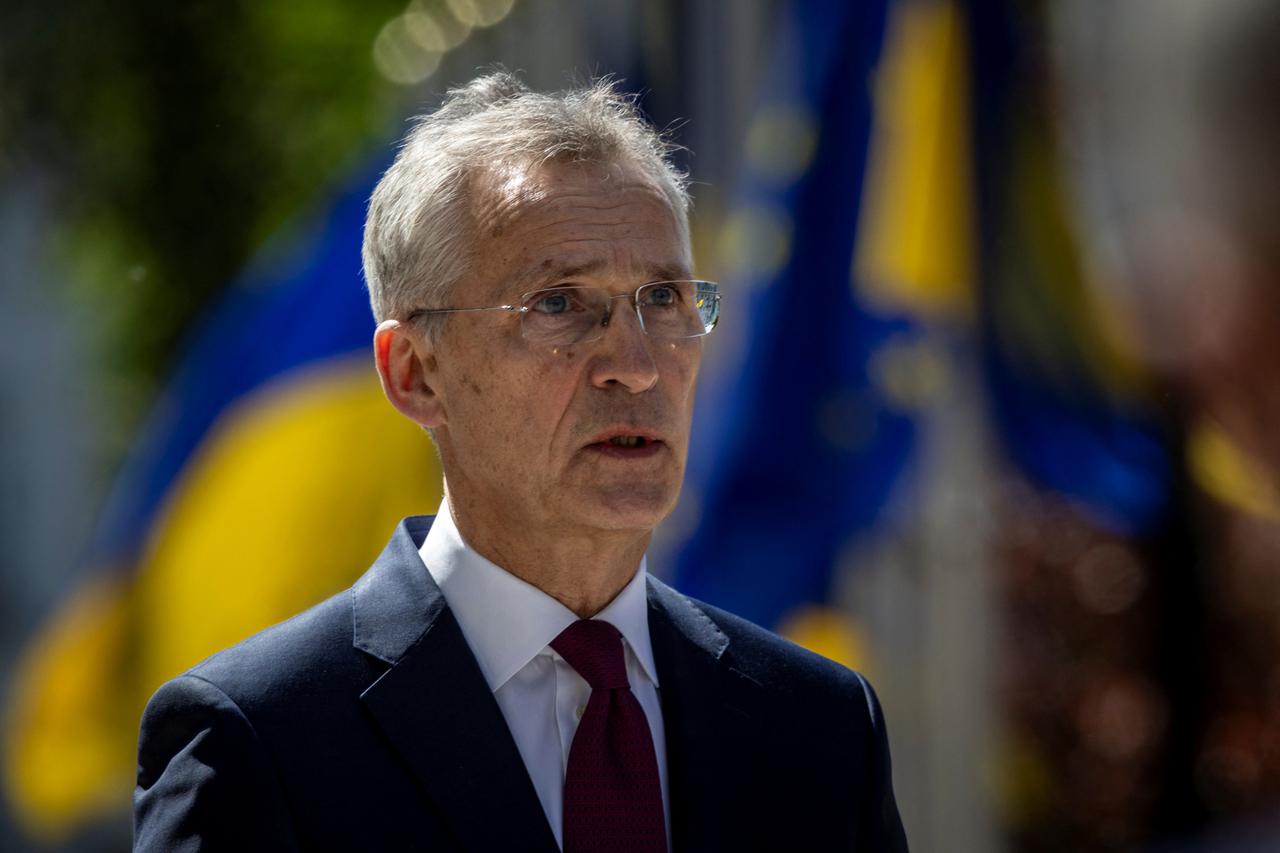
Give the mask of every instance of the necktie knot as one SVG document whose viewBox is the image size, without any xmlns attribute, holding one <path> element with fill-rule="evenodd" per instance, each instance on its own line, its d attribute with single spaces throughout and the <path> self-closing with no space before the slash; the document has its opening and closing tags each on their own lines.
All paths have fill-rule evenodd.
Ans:
<svg viewBox="0 0 1280 853">
<path fill-rule="evenodd" d="M 625 688 L 629 686 L 624 659 L 621 634 L 615 626 L 603 620 L 578 620 L 566 628 L 550 644 L 593 689 Z"/>
</svg>

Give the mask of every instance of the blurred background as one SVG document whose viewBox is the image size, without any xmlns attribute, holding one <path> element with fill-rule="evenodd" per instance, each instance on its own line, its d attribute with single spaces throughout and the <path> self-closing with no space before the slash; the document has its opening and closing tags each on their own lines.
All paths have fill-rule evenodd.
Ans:
<svg viewBox="0 0 1280 853">
<path fill-rule="evenodd" d="M 1280 409 L 1280 6 L 1266 0 L 857 0 L 384 0 L 281 3 L 54 0 L 0 6 L 0 850 L 127 850 L 137 717 L 154 687 L 213 652 L 349 585 L 373 560 L 400 516 L 436 510 L 441 476 L 429 440 L 382 401 L 367 349 L 373 327 L 358 264 L 364 203 L 410 117 L 494 62 L 546 89 L 610 73 L 679 144 L 692 180 L 698 274 L 724 282 L 723 323 L 707 343 L 686 493 L 653 545 L 651 571 L 871 675 L 890 721 L 897 793 L 913 848 L 919 851 L 1280 850 Z"/>
</svg>

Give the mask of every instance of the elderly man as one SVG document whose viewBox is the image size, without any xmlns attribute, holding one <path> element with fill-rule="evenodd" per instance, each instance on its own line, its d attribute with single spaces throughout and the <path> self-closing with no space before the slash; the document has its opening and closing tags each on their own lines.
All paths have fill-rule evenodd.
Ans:
<svg viewBox="0 0 1280 853">
<path fill-rule="evenodd" d="M 685 185 L 663 141 L 608 84 L 552 96 L 532 93 L 508 75 L 495 73 L 456 91 L 413 131 L 372 197 L 365 235 L 365 273 L 378 321 L 373 350 L 386 397 L 397 410 L 432 433 L 445 471 L 446 498 L 436 517 L 405 520 L 375 564 L 352 589 L 203 663 L 158 691 L 143 719 L 135 806 L 137 848 L 545 851 L 782 850 L 903 850 L 905 842 L 892 791 L 885 731 L 875 696 L 863 678 L 722 611 L 686 598 L 647 575 L 644 555 L 654 527 L 675 505 L 684 469 L 701 341 L 718 320 L 719 287 L 693 278 Z"/>
</svg>

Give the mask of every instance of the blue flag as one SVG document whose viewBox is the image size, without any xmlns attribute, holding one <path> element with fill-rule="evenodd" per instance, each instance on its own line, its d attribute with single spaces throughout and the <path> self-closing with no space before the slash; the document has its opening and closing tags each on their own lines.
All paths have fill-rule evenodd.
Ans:
<svg viewBox="0 0 1280 853">
<path fill-rule="evenodd" d="M 916 433 L 912 416 L 893 405 L 873 378 L 875 358 L 885 345 L 914 328 L 910 316 L 870 311 L 851 281 L 873 110 L 871 84 L 883 41 L 886 3 L 830 1 L 786 4 L 776 29 L 776 50 L 766 73 L 739 196 L 726 228 L 727 297 L 719 366 L 710 358 L 697 413 L 687 490 L 697 507 L 698 528 L 677 559 L 676 583 L 684 591 L 772 627 L 797 606 L 826 601 L 837 554 L 850 538 L 877 520 L 911 455 Z"/>
</svg>

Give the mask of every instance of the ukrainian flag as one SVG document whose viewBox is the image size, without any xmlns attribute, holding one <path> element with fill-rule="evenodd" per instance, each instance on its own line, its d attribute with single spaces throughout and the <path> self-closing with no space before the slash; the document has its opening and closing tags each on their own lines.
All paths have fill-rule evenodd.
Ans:
<svg viewBox="0 0 1280 853">
<path fill-rule="evenodd" d="M 1058 168 L 1044 137 L 1031 127 L 1046 107 L 1030 102 L 1011 63 L 1014 11 L 1007 5 L 928 0 L 846 3 L 839 0 L 797 0 L 781 7 L 774 47 L 746 144 L 745 168 L 720 246 L 722 276 L 735 293 L 704 367 L 684 509 L 691 536 L 677 557 L 676 585 L 846 663 L 867 666 L 857 626 L 829 605 L 842 570 L 869 540 L 916 521 L 917 458 L 932 403 L 966 364 L 981 380 L 990 417 L 1007 458 L 1035 484 L 1075 500 L 1108 527 L 1134 533 L 1152 528 L 1166 507 L 1170 476 L 1167 442 L 1134 368 L 1118 358 L 1099 306 L 1089 299 Z"/>
<path fill-rule="evenodd" d="M 361 279 L 360 245 L 366 200 L 374 181 L 366 174 L 338 193 L 329 208 L 301 221 L 266 247 L 196 332 L 119 477 L 85 561 L 83 579 L 30 644 L 13 683 L 4 724 L 5 788 L 15 813 L 35 839 L 61 843 L 95 825 L 119 823 L 128 812 L 134 774 L 137 725 L 144 703 L 160 684 L 209 655 L 350 585 L 375 557 L 401 516 L 433 509 L 441 499 L 442 479 L 429 438 L 385 404 L 372 362 L 370 343 L 374 327 Z"/>
<path fill-rule="evenodd" d="M 904 505 L 926 402 L 945 379 L 946 356 L 936 331 L 970 316 L 974 274 L 967 40 L 964 12 L 946 0 L 847 3 L 842 0 L 811 0 L 783 6 L 757 112 L 748 136 L 745 173 L 721 243 L 721 266 L 736 295 L 704 372 L 687 490 L 697 530 L 677 558 L 676 585 L 852 665 L 866 666 L 857 632 L 841 614 L 828 608 L 839 567 L 873 529 L 893 521 L 893 507 Z"/>
<path fill-rule="evenodd" d="M 1017 28 L 1035 26 L 1035 11 L 1014 12 L 1007 3 L 972 4 L 974 19 L 978 173 L 982 213 L 980 323 L 983 369 L 992 418 L 1005 454 L 1035 485 L 1064 497 L 1095 523 L 1122 536 L 1139 537 L 1167 523 L 1175 466 L 1174 438 L 1155 401 L 1151 380 L 1131 355 L 1136 330 L 1125 325 L 1122 312 L 1090 283 L 1054 121 L 1058 116 L 1049 104 L 1047 74 L 1035 66 L 1048 60 L 1026 48 L 1027 34 Z"/>
</svg>

